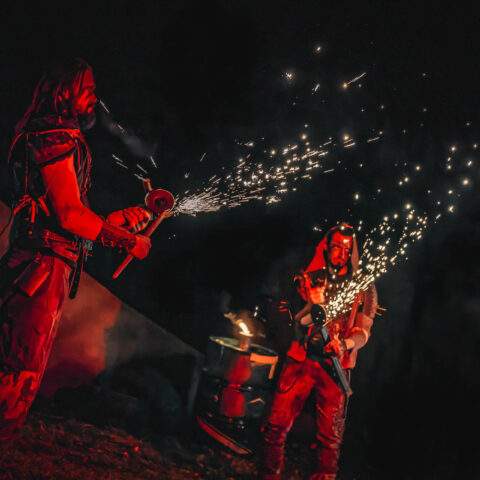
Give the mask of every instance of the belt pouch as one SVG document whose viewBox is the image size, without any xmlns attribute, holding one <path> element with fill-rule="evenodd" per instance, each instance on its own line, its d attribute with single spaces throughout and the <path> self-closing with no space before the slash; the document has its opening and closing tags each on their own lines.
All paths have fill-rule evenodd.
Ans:
<svg viewBox="0 0 480 480">
<path fill-rule="evenodd" d="M 22 292 L 28 296 L 33 296 L 35 293 L 41 286 L 52 272 L 51 262 L 46 262 L 43 256 L 39 256 L 32 260 L 31 262 L 19 276 L 15 279 L 14 283 Z"/>
</svg>

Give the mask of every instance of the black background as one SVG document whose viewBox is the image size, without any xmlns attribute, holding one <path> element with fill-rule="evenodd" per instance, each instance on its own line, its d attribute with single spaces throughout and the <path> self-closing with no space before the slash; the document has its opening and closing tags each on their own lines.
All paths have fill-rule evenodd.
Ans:
<svg viewBox="0 0 480 480">
<path fill-rule="evenodd" d="M 152 149 L 159 169 L 149 168 L 152 184 L 177 194 L 230 167 L 243 152 L 234 140 L 264 142 L 266 150 L 296 142 L 304 124 L 317 142 L 346 134 L 365 139 L 375 131 L 384 131 L 381 142 L 359 142 L 354 149 L 333 149 L 326 162 L 340 161 L 350 167 L 303 183 L 273 206 L 254 201 L 242 207 L 193 217 L 181 216 L 166 221 L 155 235 L 149 259 L 131 264 L 116 282 L 109 277 L 122 257 L 98 247 L 86 270 L 129 304 L 201 350 L 220 323 L 220 302 L 227 291 L 237 306 L 254 304 L 259 293 L 278 293 L 292 266 L 303 266 L 328 227 L 343 219 L 372 228 L 384 216 L 411 200 L 433 213 L 433 202 L 424 198 L 428 187 L 445 201 L 447 184 L 458 187 L 459 169 L 447 174 L 443 167 L 451 145 L 456 144 L 455 161 L 460 165 L 479 158 L 472 146 L 478 140 L 479 18 L 475 11 L 453 6 L 428 9 L 409 2 L 368 2 L 363 5 L 335 2 L 159 1 L 155 2 L 101 2 L 94 4 L 3 2 L 1 23 L 0 142 L 2 159 L 6 159 L 13 127 L 25 110 L 44 67 L 54 56 L 80 56 L 93 66 L 98 92 L 116 120 Z M 478 388 L 480 311 L 478 246 L 480 235 L 477 185 L 478 167 L 476 162 L 469 174 L 474 185 L 455 198 L 455 213 L 430 226 L 422 242 L 414 245 L 408 260 L 378 280 L 379 303 L 388 310 L 376 321 L 370 342 L 361 353 L 353 382 L 354 391 L 345 446 L 352 470 L 366 464 L 386 478 L 469 478 L 477 472 Z M 107 132 L 100 120 L 87 137 L 94 154 L 92 209 L 102 214 L 137 203 L 143 198 L 140 182 L 110 159 L 113 152 L 132 165 L 149 163 Z M 409 188 L 397 188 L 398 177 L 419 162 L 424 168 Z M 367 76 L 344 92 L 340 85 L 366 70 Z M 6 200 L 8 182 L 2 173 L 2 197 Z M 372 201 L 377 186 L 383 187 L 384 195 Z M 311 95 L 316 82 L 321 85 L 317 94 Z M 312 230 L 313 224 L 323 227 L 323 233 Z M 295 72 L 290 83 L 283 74 Z"/>
</svg>

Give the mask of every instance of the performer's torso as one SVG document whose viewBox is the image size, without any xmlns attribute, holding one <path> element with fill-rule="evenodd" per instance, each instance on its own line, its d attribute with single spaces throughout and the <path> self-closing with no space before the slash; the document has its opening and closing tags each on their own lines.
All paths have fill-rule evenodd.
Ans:
<svg viewBox="0 0 480 480">
<path fill-rule="evenodd" d="M 58 129 L 57 131 L 45 132 L 25 132 L 17 140 L 12 150 L 10 160 L 10 171 L 13 182 L 13 195 L 17 204 L 26 195 L 36 202 L 36 208 L 29 205 L 18 210 L 12 230 L 12 241 L 14 242 L 25 236 L 36 237 L 36 233 L 45 230 L 51 231 L 69 240 L 74 239 L 73 235 L 61 227 L 46 192 L 46 187 L 41 174 L 41 168 L 48 164 L 57 162 L 69 155 L 73 155 L 75 172 L 82 202 L 86 204 L 86 193 L 89 186 L 90 164 L 90 157 L 86 143 L 78 130 Z M 36 201 L 40 198 L 44 199 L 46 210 Z M 32 208 L 36 209 L 32 215 Z"/>
</svg>

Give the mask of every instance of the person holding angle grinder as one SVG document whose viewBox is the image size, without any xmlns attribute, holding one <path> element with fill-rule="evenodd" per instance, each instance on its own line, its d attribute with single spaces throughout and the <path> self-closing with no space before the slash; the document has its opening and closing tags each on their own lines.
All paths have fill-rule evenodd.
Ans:
<svg viewBox="0 0 480 480">
<path fill-rule="evenodd" d="M 341 223 L 328 231 L 324 239 L 318 244 L 314 258 L 306 270 L 295 276 L 294 280 L 297 292 L 301 296 L 303 307 L 294 315 L 296 326 L 296 335 L 287 354 L 287 359 L 279 378 L 271 409 L 262 429 L 264 442 L 258 478 L 265 480 L 280 480 L 284 458 L 284 446 L 287 435 L 295 419 L 299 414 L 312 390 L 315 394 L 318 451 L 317 455 L 318 461 L 317 470 L 310 480 L 335 480 L 338 467 L 338 462 L 345 424 L 347 400 L 352 392 L 349 383 L 350 373 L 355 365 L 358 350 L 367 343 L 377 306 L 377 293 L 373 283 L 365 290 L 358 294 L 350 312 L 329 320 L 327 325 L 322 304 L 326 304 L 342 287 L 342 283 L 350 279 L 358 267 L 359 257 L 354 229 L 346 223 Z"/>
<path fill-rule="evenodd" d="M 21 121 L 17 124 L 9 158 L 9 171 L 12 183 L 13 201 L 12 215 L 14 219 L 10 237 L 10 248 L 0 264 L 0 440 L 9 440 L 23 423 L 39 387 L 52 346 L 65 297 L 69 292 L 72 297 L 77 286 L 84 259 L 92 241 L 124 251 L 141 260 L 148 255 L 151 245 L 149 237 L 137 233 L 147 226 L 152 217 L 146 209 L 133 207 L 110 214 L 105 220 L 90 209 L 86 195 L 90 185 L 91 154 L 83 135 L 95 122 L 95 84 L 91 67 L 80 58 L 51 68 L 41 79 L 36 88 L 32 102 Z"/>
</svg>

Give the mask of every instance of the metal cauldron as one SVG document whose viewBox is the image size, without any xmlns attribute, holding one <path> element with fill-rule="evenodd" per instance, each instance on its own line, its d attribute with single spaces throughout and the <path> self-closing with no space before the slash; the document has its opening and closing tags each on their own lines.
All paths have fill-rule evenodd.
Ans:
<svg viewBox="0 0 480 480">
<path fill-rule="evenodd" d="M 199 410 L 198 420 L 203 429 L 216 439 L 239 453 L 245 453 L 250 450 L 247 446 L 249 437 L 256 431 L 261 420 L 269 397 L 278 357 L 277 353 L 269 348 L 228 337 L 210 336 L 207 348 L 206 361 L 197 398 L 197 406 Z"/>
<path fill-rule="evenodd" d="M 224 380 L 229 383 L 244 384 L 251 386 L 258 386 L 266 388 L 273 377 L 278 360 L 278 356 L 276 352 L 263 346 L 252 344 L 246 349 L 241 347 L 241 342 L 235 338 L 214 336 L 210 336 L 207 348 L 207 357 L 205 369 L 207 374 Z"/>
</svg>

